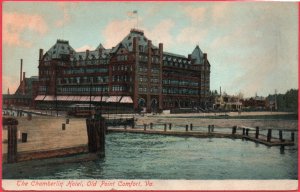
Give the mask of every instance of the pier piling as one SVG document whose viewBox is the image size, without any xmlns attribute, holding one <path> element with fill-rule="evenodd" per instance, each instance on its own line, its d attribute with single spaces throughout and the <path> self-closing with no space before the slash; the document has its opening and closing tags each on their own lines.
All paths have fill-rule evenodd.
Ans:
<svg viewBox="0 0 300 192">
<path fill-rule="evenodd" d="M 172 127 L 172 123 L 169 123 L 169 129 L 170 131 Z"/>
<path fill-rule="evenodd" d="M 255 138 L 258 139 L 259 135 L 259 127 L 256 127 Z"/>
<path fill-rule="evenodd" d="M 69 119 L 67 118 L 66 120 L 66 124 L 69 124 Z"/>
<path fill-rule="evenodd" d="M 188 130 L 189 125 L 186 125 L 186 133 Z"/>
<path fill-rule="evenodd" d="M 268 129 L 267 138 L 267 142 L 271 142 L 272 132 L 272 130 L 270 129 Z"/>
<path fill-rule="evenodd" d="M 291 141 L 295 142 L 293 141 L 295 141 L 295 136 L 294 132 L 291 132 Z"/>
<path fill-rule="evenodd" d="M 150 123 L 150 129 L 153 129 L 153 123 Z"/>
<path fill-rule="evenodd" d="M 146 128 L 147 124 L 144 124 L 144 131 L 146 131 Z"/>
<path fill-rule="evenodd" d="M 282 130 L 279 130 L 279 137 L 280 141 L 284 141 L 283 140 Z"/>
<path fill-rule="evenodd" d="M 62 130 L 65 130 L 66 128 L 65 124 L 66 125 L 64 122 L 62 125 Z"/>
<path fill-rule="evenodd" d="M 164 124 L 164 130 L 166 133 L 167 128 L 167 124 Z"/>
<path fill-rule="evenodd" d="M 232 130 L 232 134 L 236 134 L 236 132 L 237 126 L 233 126 Z"/>
<path fill-rule="evenodd" d="M 243 131 L 242 135 L 245 135 L 245 128 L 243 128 Z"/>
<path fill-rule="evenodd" d="M 101 117 L 98 118 L 100 119 L 92 119 L 90 118 L 86 119 L 87 130 L 88 136 L 88 144 L 89 152 L 92 153 L 97 153 L 101 156 L 99 157 L 104 157 L 105 155 L 105 137 L 106 127 L 105 118 Z"/>
<path fill-rule="evenodd" d="M 192 132 L 193 128 L 193 124 L 190 124 L 190 129 Z"/>
<path fill-rule="evenodd" d="M 27 142 L 27 138 L 28 134 L 26 133 L 22 133 L 22 143 L 23 143 Z"/>
<path fill-rule="evenodd" d="M 211 125 L 208 125 L 208 133 L 212 132 L 211 131 Z"/>
<path fill-rule="evenodd" d="M 8 143 L 7 158 L 7 162 L 9 163 L 13 163 L 17 162 L 17 125 L 8 125 Z"/>
<path fill-rule="evenodd" d="M 247 127 L 246 132 L 246 136 L 250 135 L 249 134 L 249 129 Z"/>
</svg>

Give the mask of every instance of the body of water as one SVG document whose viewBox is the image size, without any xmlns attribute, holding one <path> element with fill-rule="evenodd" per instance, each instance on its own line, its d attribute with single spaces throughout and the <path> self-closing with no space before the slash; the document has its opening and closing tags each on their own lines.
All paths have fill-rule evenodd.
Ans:
<svg viewBox="0 0 300 192">
<path fill-rule="evenodd" d="M 298 163 L 297 158 L 297 146 L 285 148 L 284 152 L 280 151 L 279 147 L 269 147 L 249 141 L 238 139 L 228 139 L 210 138 L 204 139 L 188 137 L 181 137 L 154 135 L 124 133 L 111 133 L 106 136 L 106 157 L 98 160 L 78 163 L 58 164 L 54 164 L 39 166 L 35 166 L 31 164 L 26 166 L 15 168 L 14 171 L 8 172 L 8 169 L 3 168 L 3 178 L 22 179 L 165 179 L 188 179 L 192 180 L 221 179 L 297 179 L 297 167 Z"/>
</svg>

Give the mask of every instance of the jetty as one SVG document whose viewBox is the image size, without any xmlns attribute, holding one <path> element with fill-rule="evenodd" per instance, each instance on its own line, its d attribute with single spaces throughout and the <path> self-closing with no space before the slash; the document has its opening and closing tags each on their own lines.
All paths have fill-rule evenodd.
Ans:
<svg viewBox="0 0 300 192">
<path fill-rule="evenodd" d="M 36 160 L 79 155 L 78 161 L 89 160 L 105 156 L 105 132 L 106 128 L 104 119 L 72 119 L 61 117 L 47 117 L 43 116 L 41 117 L 23 116 L 17 118 L 7 117 L 3 117 L 2 122 L 3 126 L 2 145 L 2 157 L 3 163 L 15 163 L 32 160 Z"/>
<path fill-rule="evenodd" d="M 149 123 L 151 124 L 136 125 L 133 127 L 129 127 L 125 126 L 121 128 L 108 127 L 107 133 L 118 132 L 136 133 L 145 134 L 155 134 L 173 136 L 187 137 L 208 138 L 225 138 L 240 139 L 244 139 L 263 144 L 267 146 L 280 146 L 282 147 L 287 146 L 291 146 L 295 145 L 295 135 L 294 130 L 275 130 L 269 129 L 265 130 L 258 127 L 248 127 L 235 125 L 230 129 L 223 127 L 217 127 L 214 125 L 210 125 L 206 128 L 200 126 L 196 126 L 192 124 L 182 125 L 175 125 L 171 123 L 163 123 L 157 124 Z M 287 139 L 282 136 L 287 134 L 286 131 L 290 133 L 290 137 L 291 138 Z M 262 131 L 267 131 L 267 135 L 259 133 Z M 274 131 L 278 131 L 278 137 L 275 137 Z M 194 129 L 208 129 L 205 131 L 199 131 Z M 176 127 L 176 130 L 173 130 L 172 127 Z"/>
<path fill-rule="evenodd" d="M 91 119 L 60 117 L 35 116 L 27 114 L 27 116 L 12 117 L 4 116 L 3 120 L 2 151 L 2 155 L 3 163 L 14 163 L 26 161 L 52 158 L 74 156 L 79 157 L 77 161 L 91 160 L 92 157 L 97 158 L 105 155 L 105 133 L 120 132 L 146 134 L 156 134 L 170 136 L 206 138 L 221 138 L 244 139 L 269 146 L 279 146 L 284 149 L 285 146 L 293 146 L 298 141 L 295 133 L 298 129 L 281 129 L 278 127 L 271 129 L 267 127 L 237 125 L 227 126 L 209 125 L 201 123 L 202 120 L 197 123 L 190 123 L 193 121 L 170 121 L 170 119 L 160 119 L 151 122 L 152 118 L 148 118 L 142 117 L 138 119 L 133 117 L 125 116 L 122 118 L 106 119 L 100 121 L 96 121 Z"/>
</svg>

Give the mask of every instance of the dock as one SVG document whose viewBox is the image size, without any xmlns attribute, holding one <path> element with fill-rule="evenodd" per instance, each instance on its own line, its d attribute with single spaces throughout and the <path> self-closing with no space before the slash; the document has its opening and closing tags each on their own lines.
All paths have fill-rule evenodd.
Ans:
<svg viewBox="0 0 300 192">
<path fill-rule="evenodd" d="M 103 139 L 104 135 L 99 136 L 93 132 L 95 129 L 89 128 L 91 124 L 88 120 L 82 119 L 59 117 L 47 117 L 43 116 L 37 117 L 27 117 L 24 116 L 16 118 L 9 118 L 14 120 L 13 122 L 5 121 L 5 119 L 10 117 L 4 117 L 3 125 L 2 146 L 2 163 L 14 163 L 33 160 L 54 158 L 61 157 L 65 157 L 75 155 L 81 155 L 79 159 L 82 161 L 85 157 L 81 154 L 86 154 L 86 158 L 97 157 L 88 153 L 97 153 L 104 156 L 103 151 L 99 151 L 98 149 L 104 150 L 104 143 L 105 139 Z M 100 133 L 106 132 L 104 128 Z M 96 127 L 95 124 L 91 125 Z"/>
<path fill-rule="evenodd" d="M 151 124 L 136 125 L 133 129 L 133 127 L 129 128 L 125 127 L 120 128 L 115 128 L 109 127 L 107 131 L 108 133 L 117 132 L 135 133 L 144 134 L 153 134 L 173 136 L 187 137 L 206 138 L 223 138 L 240 139 L 244 139 L 263 144 L 267 146 L 291 146 L 295 145 L 295 135 L 293 131 L 291 131 L 290 139 L 283 139 L 283 131 L 279 129 L 279 138 L 272 136 L 272 130 L 268 128 L 268 135 L 260 134 L 259 131 L 260 131 L 259 127 L 254 128 L 250 127 L 238 126 L 236 125 L 231 128 L 231 133 L 226 128 L 227 132 L 221 131 L 217 131 L 225 128 L 217 127 L 213 125 L 208 126 L 206 131 L 193 130 L 194 128 L 204 128 L 200 126 L 196 126 L 192 124 L 188 125 L 176 125 L 177 129 L 172 131 L 172 123 L 163 123 L 157 124 L 149 123 Z M 178 127 L 181 127 L 181 130 L 178 130 Z M 256 133 L 249 133 L 254 132 Z"/>
</svg>

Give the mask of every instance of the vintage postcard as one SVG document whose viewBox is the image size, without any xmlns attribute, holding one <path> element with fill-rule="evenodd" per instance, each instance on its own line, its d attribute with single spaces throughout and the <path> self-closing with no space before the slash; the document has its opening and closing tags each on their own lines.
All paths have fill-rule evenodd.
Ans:
<svg viewBox="0 0 300 192">
<path fill-rule="evenodd" d="M 2 189 L 7 190 L 70 191 L 83 190 L 141 190 L 145 191 L 186 190 L 298 190 L 298 3 L 294 2 L 118 2 L 59 2 L 3 1 L 2 9 Z"/>
</svg>

